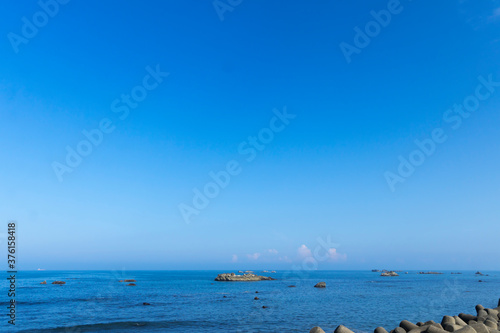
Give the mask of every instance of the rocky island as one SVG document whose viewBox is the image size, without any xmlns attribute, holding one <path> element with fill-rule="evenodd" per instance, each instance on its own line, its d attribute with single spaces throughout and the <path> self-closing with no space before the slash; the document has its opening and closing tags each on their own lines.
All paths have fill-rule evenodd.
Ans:
<svg viewBox="0 0 500 333">
<path fill-rule="evenodd" d="M 250 282 L 255 281 L 272 280 L 276 280 L 270 277 L 262 276 L 261 276 L 250 273 L 245 274 L 241 275 L 237 275 L 234 273 L 222 273 L 224 274 L 219 274 L 215 279 L 215 281 L 224 282 Z"/>
</svg>

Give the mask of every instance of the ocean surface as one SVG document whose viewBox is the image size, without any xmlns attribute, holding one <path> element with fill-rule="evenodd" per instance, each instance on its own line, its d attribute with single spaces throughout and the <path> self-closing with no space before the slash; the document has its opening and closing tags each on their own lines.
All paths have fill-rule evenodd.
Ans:
<svg viewBox="0 0 500 333">
<path fill-rule="evenodd" d="M 275 277 L 277 281 L 243 282 L 215 282 L 214 278 L 222 271 L 23 271 L 17 273 L 16 312 L 16 326 L 7 325 L 8 286 L 6 280 L 2 279 L 0 290 L 3 316 L 0 325 L 0 332 L 222 332 L 308 332 L 314 326 L 320 326 L 327 332 L 332 332 L 340 323 L 358 332 L 373 332 L 374 327 L 381 326 L 391 329 L 396 327 L 403 318 L 414 322 L 431 320 L 440 321 L 443 315 L 455 315 L 461 312 L 475 313 L 474 305 L 481 304 L 487 307 L 496 307 L 500 296 L 500 272 L 482 272 L 490 276 L 477 276 L 471 271 L 463 271 L 460 275 L 445 271 L 443 275 L 421 275 L 414 271 L 404 272 L 398 277 L 381 277 L 379 273 L 368 271 L 323 271 L 262 273 L 258 270 L 254 273 Z M 326 281 L 327 289 L 318 289 L 313 287 L 318 281 Z M 136 279 L 136 286 L 128 286 L 118 280 Z M 51 285 L 54 280 L 66 281 L 65 285 Z M 48 284 L 40 285 L 45 279 Z M 152 305 L 143 305 L 144 301 Z"/>
</svg>

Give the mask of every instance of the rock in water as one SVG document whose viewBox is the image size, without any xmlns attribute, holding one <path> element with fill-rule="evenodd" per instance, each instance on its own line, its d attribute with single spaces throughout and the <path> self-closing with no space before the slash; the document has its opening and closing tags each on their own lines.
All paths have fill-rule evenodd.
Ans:
<svg viewBox="0 0 500 333">
<path fill-rule="evenodd" d="M 394 329 L 394 333 L 406 333 L 406 330 L 401 327 L 397 327 Z"/>
<path fill-rule="evenodd" d="M 492 328 L 496 330 L 498 326 L 498 325 L 497 321 L 495 321 L 492 319 L 489 318 L 485 320 L 484 325 L 486 325 L 488 327 Z"/>
<path fill-rule="evenodd" d="M 144 306 L 151 305 L 150 303 L 144 302 L 143 304 Z"/>
<path fill-rule="evenodd" d="M 419 327 L 415 324 L 412 323 L 407 320 L 403 320 L 402 322 L 401 320 L 400 327 L 402 328 L 407 332 L 408 332 L 414 329 L 418 329 Z"/>
<path fill-rule="evenodd" d="M 457 333 L 476 333 L 476 332 L 472 327 L 468 326 L 466 326 L 462 327 L 460 330 L 454 331 Z"/>
<path fill-rule="evenodd" d="M 313 287 L 318 288 L 326 288 L 326 283 L 324 282 L 320 282 L 318 283 Z"/>
<path fill-rule="evenodd" d="M 136 284 L 134 283 L 131 283 L 127 284 L 127 286 L 136 286 Z"/>
<path fill-rule="evenodd" d="M 346 327 L 342 325 L 340 325 L 335 329 L 334 333 L 355 333 Z"/>
<path fill-rule="evenodd" d="M 392 276 L 399 276 L 396 272 L 392 271 L 387 271 L 389 272 L 384 272 L 379 276 L 385 276 L 383 277 Z"/>
<path fill-rule="evenodd" d="M 313 327 L 310 331 L 309 333 L 325 333 L 325 331 L 319 327 Z"/>
<path fill-rule="evenodd" d="M 441 323 L 442 326 L 443 324 L 443 328 L 445 324 L 449 324 L 454 325 L 456 323 L 454 318 L 450 316 L 447 316 L 445 315 L 442 320 Z"/>
<path fill-rule="evenodd" d="M 456 324 L 460 325 L 461 326 L 465 326 L 467 325 L 460 317 L 456 316 L 454 316 L 454 317 Z"/>
<path fill-rule="evenodd" d="M 48 282 L 44 281 L 39 284 L 48 284 L 46 283 Z"/>
<path fill-rule="evenodd" d="M 459 330 L 463 327 L 462 326 L 455 324 L 451 324 L 447 323 L 443 325 L 443 327 L 446 331 L 450 332 L 454 332 Z"/>
<path fill-rule="evenodd" d="M 426 332 L 429 333 L 447 333 L 447 331 L 446 331 L 442 328 L 440 324 L 435 324 L 437 325 L 433 325 L 429 326 Z"/>
<path fill-rule="evenodd" d="M 63 285 L 67 282 L 61 281 L 55 281 L 53 282 L 52 283 L 52 284 Z"/>
<path fill-rule="evenodd" d="M 374 331 L 374 333 L 388 333 L 386 329 L 382 327 L 377 327 Z"/>
<path fill-rule="evenodd" d="M 475 320 L 478 318 L 476 316 L 468 314 L 461 313 L 457 316 L 460 318 L 465 322 L 468 323 L 470 322 L 468 321 Z"/>
<path fill-rule="evenodd" d="M 270 277 L 261 276 L 253 274 L 250 273 L 241 275 L 237 275 L 234 273 L 226 273 L 222 274 L 219 274 L 215 279 L 215 281 L 224 282 L 248 282 L 255 281 L 272 280 L 276 280 Z"/>
<path fill-rule="evenodd" d="M 469 325 L 478 333 L 489 333 L 487 326 L 481 323 L 475 323 L 477 324 Z"/>
</svg>

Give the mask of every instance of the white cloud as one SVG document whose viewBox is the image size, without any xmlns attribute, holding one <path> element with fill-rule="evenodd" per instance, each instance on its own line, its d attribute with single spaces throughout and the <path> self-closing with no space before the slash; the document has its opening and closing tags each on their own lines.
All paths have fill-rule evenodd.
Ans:
<svg viewBox="0 0 500 333">
<path fill-rule="evenodd" d="M 330 248 L 328 251 L 328 256 L 330 261 L 341 261 L 346 260 L 347 256 L 346 254 L 339 254 L 335 248 Z"/>
<path fill-rule="evenodd" d="M 278 253 L 279 252 L 275 249 L 270 249 L 267 251 L 271 254 L 277 255 Z"/>
<path fill-rule="evenodd" d="M 232 256 L 232 260 L 230 260 L 234 263 L 238 261 L 238 256 L 234 254 Z"/>
<path fill-rule="evenodd" d="M 312 252 L 311 251 L 307 246 L 303 244 L 303 245 L 300 246 L 297 251 L 299 257 L 302 258 L 310 257 L 312 256 Z"/>
<path fill-rule="evenodd" d="M 262 255 L 259 253 L 255 253 L 253 254 L 247 254 L 247 257 L 251 260 L 256 260 Z"/>
</svg>

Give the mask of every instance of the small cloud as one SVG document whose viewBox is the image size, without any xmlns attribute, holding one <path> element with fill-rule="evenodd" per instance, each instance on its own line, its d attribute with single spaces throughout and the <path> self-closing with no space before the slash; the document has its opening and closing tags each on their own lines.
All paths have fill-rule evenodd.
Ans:
<svg viewBox="0 0 500 333">
<path fill-rule="evenodd" d="M 231 262 L 235 263 L 236 262 L 238 261 L 238 256 L 234 254 L 232 256 Z"/>
<path fill-rule="evenodd" d="M 276 255 L 278 254 L 278 251 L 275 249 L 270 249 L 267 251 L 271 254 Z"/>
<path fill-rule="evenodd" d="M 303 245 L 300 246 L 297 251 L 299 257 L 302 258 L 310 257 L 312 256 L 312 252 L 311 251 L 307 246 L 303 244 Z"/>
<path fill-rule="evenodd" d="M 252 260 L 256 260 L 262 255 L 259 253 L 255 253 L 253 254 L 247 254 L 248 259 Z"/>
<path fill-rule="evenodd" d="M 347 256 L 346 254 L 339 254 L 335 248 L 330 248 L 328 251 L 328 256 L 330 261 L 341 261 L 346 260 Z"/>
</svg>

